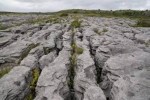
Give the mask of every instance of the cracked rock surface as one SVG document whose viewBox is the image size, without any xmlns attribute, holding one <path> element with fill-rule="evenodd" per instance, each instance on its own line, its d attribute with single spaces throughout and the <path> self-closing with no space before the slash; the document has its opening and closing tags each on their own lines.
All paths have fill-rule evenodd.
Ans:
<svg viewBox="0 0 150 100">
<path fill-rule="evenodd" d="M 3 71 L 5 68 L 10 67 L 13 69 L 9 72 L 0 79 L 0 100 L 26 100 L 29 94 L 35 94 L 32 100 L 150 100 L 150 28 L 134 27 L 130 26 L 135 24 L 134 20 L 119 18 L 114 18 L 88 17 L 80 18 L 81 22 L 81 26 L 77 28 L 71 29 L 71 24 L 74 18 L 67 17 L 63 17 L 59 23 L 46 23 L 42 25 L 38 24 L 24 24 L 7 29 L 0 32 L 0 71 Z M 7 19 L 4 15 L 0 17 L 0 22 L 3 22 L 3 24 L 7 24 L 12 23 L 19 19 L 25 18 L 22 22 L 31 18 L 29 15 L 22 17 L 15 16 L 11 16 L 7 17 Z M 36 77 L 37 73 L 33 71 L 38 67 L 40 75 Z M 33 18 L 38 16 L 32 16 Z"/>
</svg>

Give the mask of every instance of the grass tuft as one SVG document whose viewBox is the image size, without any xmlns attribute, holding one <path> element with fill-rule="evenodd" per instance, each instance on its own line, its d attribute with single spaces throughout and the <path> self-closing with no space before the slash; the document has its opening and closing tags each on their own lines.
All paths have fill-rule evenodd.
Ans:
<svg viewBox="0 0 150 100">
<path fill-rule="evenodd" d="M 76 19 L 77 20 L 74 20 L 71 24 L 71 28 L 79 28 L 81 26 L 81 22 L 80 21 Z"/>
<path fill-rule="evenodd" d="M 74 53 L 78 54 L 82 54 L 83 52 L 83 48 L 78 47 L 76 44 L 77 43 L 72 43 L 71 47 L 72 47 Z"/>
<path fill-rule="evenodd" d="M 44 53 L 46 55 L 50 53 L 51 51 L 52 50 L 48 47 L 43 47 Z"/>
<path fill-rule="evenodd" d="M 102 31 L 100 31 L 96 28 L 94 28 L 93 31 L 99 35 L 104 35 L 102 34 L 108 31 L 105 27 Z"/>
<path fill-rule="evenodd" d="M 40 69 L 38 68 L 34 68 L 32 71 L 32 76 L 33 78 L 30 84 L 30 93 L 26 96 L 25 100 L 34 100 L 35 94 L 35 90 L 38 79 L 40 75 Z"/>
<path fill-rule="evenodd" d="M 94 28 L 93 31 L 99 35 L 101 35 L 101 32 L 96 28 Z"/>
<path fill-rule="evenodd" d="M 82 54 L 83 52 L 83 48 L 77 47 L 76 50 L 77 55 L 78 54 Z"/>
<path fill-rule="evenodd" d="M 73 53 L 70 58 L 70 67 L 68 73 L 69 78 L 68 83 L 69 88 L 71 91 L 74 87 L 74 81 L 75 73 L 75 69 L 77 62 L 77 55 L 74 53 Z"/>
<path fill-rule="evenodd" d="M 148 47 L 150 46 L 150 41 L 149 41 L 145 43 L 145 46 Z"/>
<path fill-rule="evenodd" d="M 3 76 L 9 72 L 11 72 L 9 71 L 13 68 L 9 67 L 5 67 L 7 68 L 0 69 L 0 78 L 4 77 Z"/>
<path fill-rule="evenodd" d="M 35 89 L 36 85 L 37 82 L 40 75 L 40 71 L 39 68 L 36 68 L 32 70 L 32 73 L 33 79 L 30 85 L 31 90 L 32 89 Z"/>
<path fill-rule="evenodd" d="M 102 32 L 107 32 L 108 31 L 105 27 Z"/>
</svg>

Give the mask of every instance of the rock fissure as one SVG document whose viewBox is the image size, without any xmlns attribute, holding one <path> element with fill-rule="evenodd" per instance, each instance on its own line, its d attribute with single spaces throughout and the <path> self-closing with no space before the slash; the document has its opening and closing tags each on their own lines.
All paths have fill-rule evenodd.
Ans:
<svg viewBox="0 0 150 100">
<path fill-rule="evenodd" d="M 31 70 L 32 74 L 32 80 L 30 81 L 29 88 L 30 91 L 26 97 L 25 100 L 33 100 L 36 96 L 36 92 L 35 87 L 36 89 L 38 79 L 40 75 L 41 71 L 39 68 L 35 68 Z"/>
<path fill-rule="evenodd" d="M 99 83 L 103 80 L 101 78 L 102 70 L 102 65 L 101 67 L 99 66 L 97 60 L 96 62 L 95 53 L 93 53 L 92 45 L 89 43 L 89 51 L 92 58 L 94 62 L 95 68 L 96 73 L 95 71 L 95 73 L 97 84 L 101 84 Z M 90 40 L 89 39 L 89 41 L 90 41 Z"/>
<path fill-rule="evenodd" d="M 76 32 L 72 31 L 71 36 L 71 44 L 70 44 L 72 48 L 71 49 L 71 50 L 70 54 L 71 52 L 71 57 L 69 58 L 70 62 L 68 72 L 68 77 L 69 77 L 68 81 L 69 93 L 67 97 L 67 98 L 64 99 L 66 100 L 76 100 L 74 88 L 74 81 L 75 73 L 75 69 L 77 65 L 77 61 L 76 63 L 77 59 L 76 56 L 77 56 L 75 48 L 76 50 L 75 46 L 74 48 L 75 41 L 74 37 L 75 33 Z"/>
</svg>

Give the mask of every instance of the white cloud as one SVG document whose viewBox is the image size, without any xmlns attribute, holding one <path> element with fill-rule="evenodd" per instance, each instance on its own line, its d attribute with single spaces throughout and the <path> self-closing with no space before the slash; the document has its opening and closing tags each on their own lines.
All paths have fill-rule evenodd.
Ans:
<svg viewBox="0 0 150 100">
<path fill-rule="evenodd" d="M 0 0 L 0 11 L 10 11 L 23 12 L 21 11 L 27 12 L 31 11 L 36 12 L 34 11 L 41 12 L 45 12 L 56 11 L 66 9 L 103 9 L 107 10 L 124 9 L 139 9 L 141 10 L 146 9 L 150 9 L 150 0 Z"/>
</svg>

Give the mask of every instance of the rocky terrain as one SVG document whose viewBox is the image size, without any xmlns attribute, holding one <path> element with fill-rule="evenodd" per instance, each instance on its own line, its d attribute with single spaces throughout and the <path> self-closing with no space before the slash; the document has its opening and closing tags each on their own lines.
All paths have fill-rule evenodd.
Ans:
<svg viewBox="0 0 150 100">
<path fill-rule="evenodd" d="M 24 23 L 18 26 L 12 27 L 8 29 L 0 31 L 0 71 L 2 72 L 7 69 L 12 69 L 6 74 L 0 78 L 0 100 L 150 100 L 150 28 L 137 27 L 133 27 L 136 21 L 128 19 L 120 18 L 87 17 L 76 18 L 70 17 L 62 17 L 61 21 L 58 23 L 49 22 L 44 24 L 30 24 Z M 25 17 L 21 16 L 17 17 L 9 16 L 9 18 L 4 18 L 7 16 L 1 16 L 0 21 L 2 22 L 14 24 L 15 21 Z M 32 17 L 25 16 L 27 19 Z"/>
</svg>

